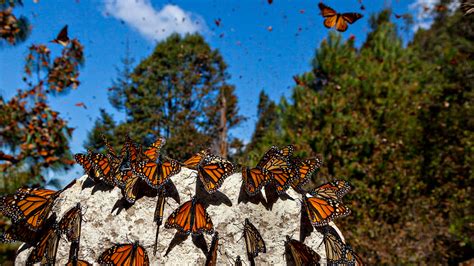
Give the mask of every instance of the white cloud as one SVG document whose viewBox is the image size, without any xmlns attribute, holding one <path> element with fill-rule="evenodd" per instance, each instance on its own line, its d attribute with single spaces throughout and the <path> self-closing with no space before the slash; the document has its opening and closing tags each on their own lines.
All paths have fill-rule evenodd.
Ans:
<svg viewBox="0 0 474 266">
<path fill-rule="evenodd" d="M 438 0 L 415 0 L 415 2 L 410 5 L 409 8 L 414 11 L 414 25 L 413 30 L 415 31 L 421 28 L 426 29 L 430 27 L 433 22 L 433 12 L 436 7 L 440 1 Z M 454 1 L 447 7 L 451 12 L 457 9 L 459 5 L 459 1 Z"/>
<path fill-rule="evenodd" d="M 136 30 L 146 38 L 151 41 L 161 41 L 173 33 L 185 34 L 205 31 L 207 28 L 204 20 L 201 16 L 185 11 L 176 5 L 167 4 L 160 10 L 156 10 L 151 4 L 149 0 L 105 0 L 105 12 L 109 15 L 121 20 Z"/>
</svg>

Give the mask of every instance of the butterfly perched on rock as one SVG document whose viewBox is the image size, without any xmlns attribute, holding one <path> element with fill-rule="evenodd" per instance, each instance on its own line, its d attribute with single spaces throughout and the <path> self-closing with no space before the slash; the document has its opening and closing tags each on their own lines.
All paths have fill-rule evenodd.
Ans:
<svg viewBox="0 0 474 266">
<path fill-rule="evenodd" d="M 6 216 L 12 219 L 15 224 L 23 222 L 31 230 L 36 231 L 41 227 L 48 216 L 53 206 L 55 199 L 59 196 L 62 191 L 57 191 L 41 188 L 20 188 L 13 194 L 7 195 L 0 197 L 0 212 Z"/>
<path fill-rule="evenodd" d="M 331 28 L 335 27 L 337 31 L 343 32 L 347 30 L 348 24 L 352 24 L 364 16 L 359 13 L 352 12 L 348 13 L 338 13 L 333 9 L 321 3 L 318 4 L 320 11 L 321 9 L 321 14 L 324 18 L 324 23 L 323 23 L 326 28 Z"/>
<path fill-rule="evenodd" d="M 252 224 L 248 218 L 246 218 L 245 221 L 244 225 L 243 236 L 245 240 L 247 253 L 249 260 L 253 260 L 254 258 L 258 256 L 259 253 L 266 253 L 266 246 L 262 236 L 255 226 Z"/>
<path fill-rule="evenodd" d="M 285 250 L 286 254 L 291 256 L 287 259 L 293 260 L 291 265 L 303 266 L 301 265 L 319 265 L 320 257 L 316 252 L 309 247 L 303 243 L 288 236 L 286 236 L 285 246 Z"/>
<path fill-rule="evenodd" d="M 201 234 L 204 232 L 210 234 L 214 233 L 214 229 L 212 221 L 203 204 L 194 196 L 192 199 L 184 203 L 175 210 L 173 212 L 168 218 L 165 224 L 165 228 L 175 228 L 180 232 L 187 235 L 191 233 L 195 235 Z"/>
<path fill-rule="evenodd" d="M 140 245 L 137 240 L 134 244 L 117 244 L 106 250 L 102 253 L 97 261 L 101 265 L 124 265 L 145 266 L 149 266 L 149 258 L 145 249 L 145 248 Z"/>
</svg>

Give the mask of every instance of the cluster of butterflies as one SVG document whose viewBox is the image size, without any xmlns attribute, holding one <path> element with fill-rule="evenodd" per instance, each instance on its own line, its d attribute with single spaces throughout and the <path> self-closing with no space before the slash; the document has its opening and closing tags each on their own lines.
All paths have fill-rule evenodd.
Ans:
<svg viewBox="0 0 474 266">
<path fill-rule="evenodd" d="M 196 170 L 198 179 L 207 193 L 212 194 L 220 188 L 227 177 L 234 173 L 236 168 L 233 163 L 212 153 L 208 150 L 202 150 L 183 162 L 161 155 L 161 149 L 165 143 L 165 138 L 159 138 L 148 147 L 141 146 L 127 136 L 119 155 L 104 138 L 107 154 L 91 152 L 85 154 L 76 154 L 75 159 L 94 182 L 120 188 L 126 201 L 133 204 L 144 190 L 156 190 L 157 202 L 154 218 L 157 227 L 154 251 L 156 255 L 159 230 L 162 223 L 168 184 L 172 176 L 180 172 L 182 166 Z M 329 264 L 363 265 L 361 260 L 328 224 L 336 218 L 349 215 L 350 211 L 342 202 L 342 197 L 352 189 L 346 181 L 337 180 L 306 191 L 304 186 L 322 165 L 322 160 L 318 157 L 303 159 L 293 155 L 294 146 L 289 145 L 283 148 L 272 146 L 263 156 L 255 167 L 242 166 L 242 188 L 250 198 L 256 196 L 269 188 L 281 196 L 290 187 L 302 195 L 303 207 L 312 226 L 323 234 Z M 90 265 L 78 258 L 82 213 L 80 204 L 70 210 L 57 223 L 55 214 L 49 215 L 55 200 L 63 191 L 72 185 L 75 181 L 62 190 L 56 191 L 41 188 L 27 189 L 21 188 L 13 194 L 0 197 L 0 212 L 12 219 L 13 224 L 0 238 L 2 242 L 19 241 L 26 242 L 34 247 L 28 258 L 28 264 L 40 262 L 46 264 L 54 264 L 59 239 L 64 233 L 71 244 L 68 265 Z M 184 235 L 214 234 L 207 260 L 206 265 L 215 265 L 217 257 L 218 235 L 203 202 L 196 194 L 192 199 L 182 204 L 172 212 L 166 221 L 165 228 L 174 228 Z M 118 244 L 103 252 L 96 262 L 108 265 L 148 265 L 148 256 L 144 247 L 137 242 L 126 244 Z M 287 237 L 285 244 L 286 250 L 296 265 L 305 265 L 318 264 L 320 257 L 312 249 L 301 242 Z M 258 254 L 266 252 L 265 242 L 256 227 L 246 218 L 243 231 L 249 261 L 253 264 Z M 240 256 L 234 262 L 241 263 Z"/>
</svg>

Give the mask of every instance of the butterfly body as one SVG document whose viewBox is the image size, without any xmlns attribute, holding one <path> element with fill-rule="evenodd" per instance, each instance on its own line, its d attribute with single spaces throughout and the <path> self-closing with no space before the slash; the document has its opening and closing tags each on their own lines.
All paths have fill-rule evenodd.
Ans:
<svg viewBox="0 0 474 266">
<path fill-rule="evenodd" d="M 201 234 L 204 232 L 210 234 L 214 233 L 213 223 L 204 206 L 198 201 L 196 197 L 193 197 L 191 200 L 184 203 L 180 206 L 169 216 L 165 225 L 165 228 L 175 228 L 180 232 L 184 234 L 189 234 L 191 233 L 195 235 Z"/>
<path fill-rule="evenodd" d="M 362 18 L 362 14 L 352 12 L 350 13 L 338 13 L 333 9 L 327 6 L 322 3 L 319 3 L 318 6 L 320 8 L 322 16 L 325 18 L 323 23 L 326 28 L 331 28 L 335 27 L 338 31 L 342 32 L 346 31 L 348 27 L 348 23 L 352 24 L 359 19 Z"/>
</svg>

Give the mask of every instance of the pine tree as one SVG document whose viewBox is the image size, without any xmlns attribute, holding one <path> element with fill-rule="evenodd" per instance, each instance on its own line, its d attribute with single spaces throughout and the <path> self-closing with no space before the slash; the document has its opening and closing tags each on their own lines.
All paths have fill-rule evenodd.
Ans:
<svg viewBox="0 0 474 266">
<path fill-rule="evenodd" d="M 148 144 L 158 136 L 167 137 L 167 143 L 165 147 L 175 158 L 184 158 L 203 148 L 212 147 L 215 153 L 226 155 L 228 152 L 229 130 L 239 124 L 243 118 L 238 115 L 237 99 L 234 93 L 234 87 L 226 83 L 229 76 L 226 70 L 227 66 L 217 50 L 212 50 L 200 35 L 195 34 L 182 37 L 175 33 L 156 46 L 152 54 L 147 58 L 143 60 L 130 72 L 131 60 L 124 60 L 124 69 L 114 83 L 110 99 L 115 108 L 125 111 L 126 121 L 116 126 L 114 133 L 115 139 L 120 139 L 127 134 L 141 143 Z M 91 138 L 88 143 L 93 143 Z M 225 116 L 220 115 L 225 112 Z"/>
</svg>

